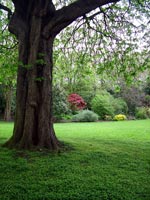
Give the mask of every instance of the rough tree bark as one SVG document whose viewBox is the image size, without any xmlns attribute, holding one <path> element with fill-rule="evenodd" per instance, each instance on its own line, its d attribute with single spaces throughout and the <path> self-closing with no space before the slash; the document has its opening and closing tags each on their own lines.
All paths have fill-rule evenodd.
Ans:
<svg viewBox="0 0 150 200">
<path fill-rule="evenodd" d="M 36 147 L 40 148 L 57 149 L 59 145 L 59 143 L 55 135 L 52 122 L 52 111 L 51 107 L 52 103 L 52 66 L 53 68 L 52 59 L 52 51 L 54 38 L 52 35 L 47 41 L 42 35 L 42 30 L 47 19 L 48 12 L 53 13 L 54 7 L 49 4 L 49 1 L 29 1 L 26 5 L 26 2 L 20 1 L 14 1 L 15 5 L 15 11 L 12 17 L 10 22 L 9 29 L 18 38 L 19 44 L 19 62 L 20 64 L 18 70 L 17 89 L 16 112 L 15 123 L 13 135 L 11 139 L 6 143 L 6 146 L 11 147 L 16 147 L 26 149 L 30 149 Z"/>
<path fill-rule="evenodd" d="M 5 145 L 9 147 L 22 148 L 20 149 L 46 148 L 54 150 L 59 148 L 60 144 L 55 135 L 52 120 L 52 74 L 53 64 L 52 60 L 53 42 L 56 35 L 63 29 L 79 17 L 98 7 L 112 2 L 116 2 L 116 0 L 79 0 L 61 9 L 56 11 L 52 0 L 12 0 L 15 6 L 15 10 L 10 20 L 9 29 L 18 39 L 19 43 L 19 60 L 17 84 L 16 113 L 15 123 L 13 135 Z"/>
</svg>

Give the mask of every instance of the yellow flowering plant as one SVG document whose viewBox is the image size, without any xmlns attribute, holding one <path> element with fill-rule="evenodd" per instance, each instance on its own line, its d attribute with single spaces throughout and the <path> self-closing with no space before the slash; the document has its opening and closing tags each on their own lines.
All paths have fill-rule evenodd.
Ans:
<svg viewBox="0 0 150 200">
<path fill-rule="evenodd" d="M 119 115 L 115 115 L 114 118 L 115 121 L 122 121 L 127 119 L 126 115 L 122 114 L 117 114 Z"/>
</svg>

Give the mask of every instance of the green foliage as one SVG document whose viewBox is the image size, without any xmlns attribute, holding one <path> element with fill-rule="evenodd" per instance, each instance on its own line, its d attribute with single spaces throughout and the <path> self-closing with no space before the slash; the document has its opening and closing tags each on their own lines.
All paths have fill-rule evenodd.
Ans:
<svg viewBox="0 0 150 200">
<path fill-rule="evenodd" d="M 150 106 L 150 95 L 146 95 L 145 98 L 145 102 L 146 106 Z"/>
<path fill-rule="evenodd" d="M 126 101 L 121 98 L 114 98 L 113 102 L 112 102 L 114 109 L 115 114 L 117 114 L 122 113 L 127 114 L 128 110 L 128 107 L 126 102 L 124 102 Z"/>
<path fill-rule="evenodd" d="M 150 95 L 150 77 L 148 77 L 148 79 L 146 83 L 146 85 L 144 89 L 145 93 L 148 95 Z"/>
<path fill-rule="evenodd" d="M 112 116 L 114 115 L 114 110 L 111 100 L 113 97 L 108 93 L 104 91 L 99 95 L 96 95 L 93 99 L 91 103 L 92 107 L 92 110 L 96 113 L 98 114 L 100 119 L 105 119 L 106 114 L 107 115 Z"/>
<path fill-rule="evenodd" d="M 98 115 L 92 111 L 88 110 L 84 110 L 82 111 L 81 111 L 77 114 L 72 117 L 72 121 L 77 122 L 94 122 L 98 120 Z"/>
<path fill-rule="evenodd" d="M 149 68 L 149 49 L 148 45 L 149 31 L 149 14 L 148 10 L 149 6 L 142 7 L 142 9 L 134 5 L 141 5 L 136 1 L 132 2 L 129 6 L 127 1 L 122 1 L 124 2 L 110 5 L 109 9 L 106 7 L 101 8 L 101 13 L 94 17 L 94 24 L 87 15 L 86 22 L 88 23 L 82 26 L 82 19 L 78 24 L 78 21 L 68 27 L 60 33 L 59 37 L 56 38 L 54 48 L 55 48 L 54 55 L 54 81 L 59 82 L 65 88 L 68 93 L 76 93 L 82 96 L 86 102 L 88 109 L 92 109 L 91 101 L 98 92 L 99 86 L 105 88 L 106 84 L 110 84 L 113 87 L 120 86 L 120 82 L 126 80 L 126 82 L 131 84 L 136 76 L 137 77 L 142 72 Z M 115 99 L 113 107 L 115 114 L 123 113 L 126 114 L 129 108 L 131 116 L 135 114 L 135 108 L 141 104 L 141 99 L 135 96 L 134 92 L 126 92 L 125 90 L 126 95 L 132 96 L 126 98 L 127 100 L 128 108 L 125 102 Z M 105 19 L 105 25 L 107 25 L 107 30 L 100 21 L 101 19 Z M 81 48 L 81 40 L 84 45 Z M 143 45 L 141 50 L 140 46 L 141 42 Z M 140 32 L 144 34 L 135 34 Z M 138 20 L 138 25 L 136 24 Z M 89 30 L 90 27 L 92 31 Z"/>
<path fill-rule="evenodd" d="M 88 86 L 90 87 L 85 88 L 85 91 L 84 89 L 79 91 L 79 93 L 78 94 L 82 96 L 85 101 L 87 105 L 86 104 L 87 109 L 91 110 L 91 102 L 95 95 L 95 93 L 92 87 L 91 86 L 93 85 Z M 86 82 L 84 85 L 86 85 L 87 86 Z"/>
<path fill-rule="evenodd" d="M 71 120 L 72 118 L 72 114 L 62 114 L 61 117 L 62 120 Z"/>
<path fill-rule="evenodd" d="M 17 60 L 18 60 L 16 40 L 15 39 L 8 31 L 6 27 L 7 27 L 8 22 L 3 15 L 2 16 L 0 12 L 0 85 L 3 91 L 3 96 L 0 97 L 4 98 L 0 100 L 2 101 L 1 104 L 0 109 L 2 113 L 3 114 L 4 114 L 4 110 L 6 111 L 8 107 L 12 108 L 13 114 L 14 112 L 14 106 L 13 102 L 14 96 L 14 92 L 12 92 L 15 88 L 16 84 L 17 68 L 18 63 Z M 10 8 L 12 6 L 11 3 L 11 2 L 6 1 L 6 6 L 7 4 Z M 9 106 L 8 103 L 9 101 Z M 9 115 L 11 114 L 10 112 Z M 4 105 L 4 109 L 3 107 Z"/>
<path fill-rule="evenodd" d="M 0 53 L 0 73 L 1 71 L 0 76 L 0 84 L 1 84 L 5 85 L 9 87 L 10 86 L 12 87 L 16 85 L 16 81 L 17 69 L 17 64 L 18 64 L 16 60 L 17 60 L 17 57 L 16 52 L 14 52 L 10 55 L 9 51 L 8 53 L 7 51 L 5 55 L 1 55 Z"/>
<path fill-rule="evenodd" d="M 59 86 L 54 86 L 53 89 L 53 115 L 56 120 L 58 119 L 62 119 L 62 118 L 65 114 L 69 114 L 71 112 L 69 108 L 69 105 L 67 101 L 67 95 L 63 89 L 64 88 L 62 88 Z"/>
<path fill-rule="evenodd" d="M 46 79 L 43 77 L 38 77 L 34 79 L 35 81 L 40 82 L 44 81 Z"/>
<path fill-rule="evenodd" d="M 136 112 L 135 115 L 137 119 L 146 119 L 150 117 L 150 108 L 144 107 L 138 107 L 140 108 L 136 108 Z"/>
<path fill-rule="evenodd" d="M 128 108 L 129 112 L 131 115 L 135 115 L 136 109 L 137 107 L 141 107 L 143 104 L 145 94 L 144 93 L 141 89 L 142 88 L 139 88 L 136 86 L 127 87 L 125 84 L 121 89 L 121 93 L 120 94 L 125 101 L 126 101 Z"/>
<path fill-rule="evenodd" d="M 90 60 L 91 56 L 88 53 L 84 52 L 78 50 L 78 44 L 76 50 L 69 47 L 69 51 L 65 51 L 65 48 L 58 48 L 58 45 L 64 45 L 62 44 L 61 43 L 63 38 L 67 36 L 65 31 L 65 35 L 62 36 L 62 40 L 61 38 L 55 40 L 54 62 L 54 70 L 53 77 L 54 83 L 61 85 L 67 92 L 69 94 L 75 93 L 78 94 L 83 97 L 83 98 L 87 104 L 87 107 L 90 108 L 90 104 L 91 100 L 95 95 L 95 86 L 98 86 L 97 82 L 96 73 L 96 66 L 91 64 Z"/>
<path fill-rule="evenodd" d="M 127 119 L 127 117 L 126 116 L 122 114 L 117 114 L 119 115 L 115 115 L 113 119 L 116 121 L 123 121 Z"/>
</svg>

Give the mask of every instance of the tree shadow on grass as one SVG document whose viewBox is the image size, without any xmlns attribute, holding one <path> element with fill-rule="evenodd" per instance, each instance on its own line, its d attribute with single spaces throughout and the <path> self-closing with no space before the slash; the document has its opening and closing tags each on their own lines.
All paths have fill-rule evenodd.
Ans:
<svg viewBox="0 0 150 200">
<path fill-rule="evenodd" d="M 0 146 L 4 145 L 4 144 L 7 140 L 9 138 L 5 137 L 0 137 Z"/>
</svg>

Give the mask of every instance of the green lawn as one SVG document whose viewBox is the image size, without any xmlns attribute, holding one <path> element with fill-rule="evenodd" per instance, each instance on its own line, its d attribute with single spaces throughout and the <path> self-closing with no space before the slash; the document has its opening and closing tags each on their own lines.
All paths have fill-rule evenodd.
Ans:
<svg viewBox="0 0 150 200">
<path fill-rule="evenodd" d="M 25 152 L 10 150 L 0 147 L 0 200 L 150 200 L 150 120 L 140 120 L 138 121 L 112 122 L 82 123 L 73 123 L 55 124 L 55 128 L 58 138 L 73 147 L 72 149 L 55 154 L 43 152 Z M 13 123 L 6 123 L 0 122 L 0 143 L 4 143 L 10 136 L 13 128 Z"/>
</svg>

